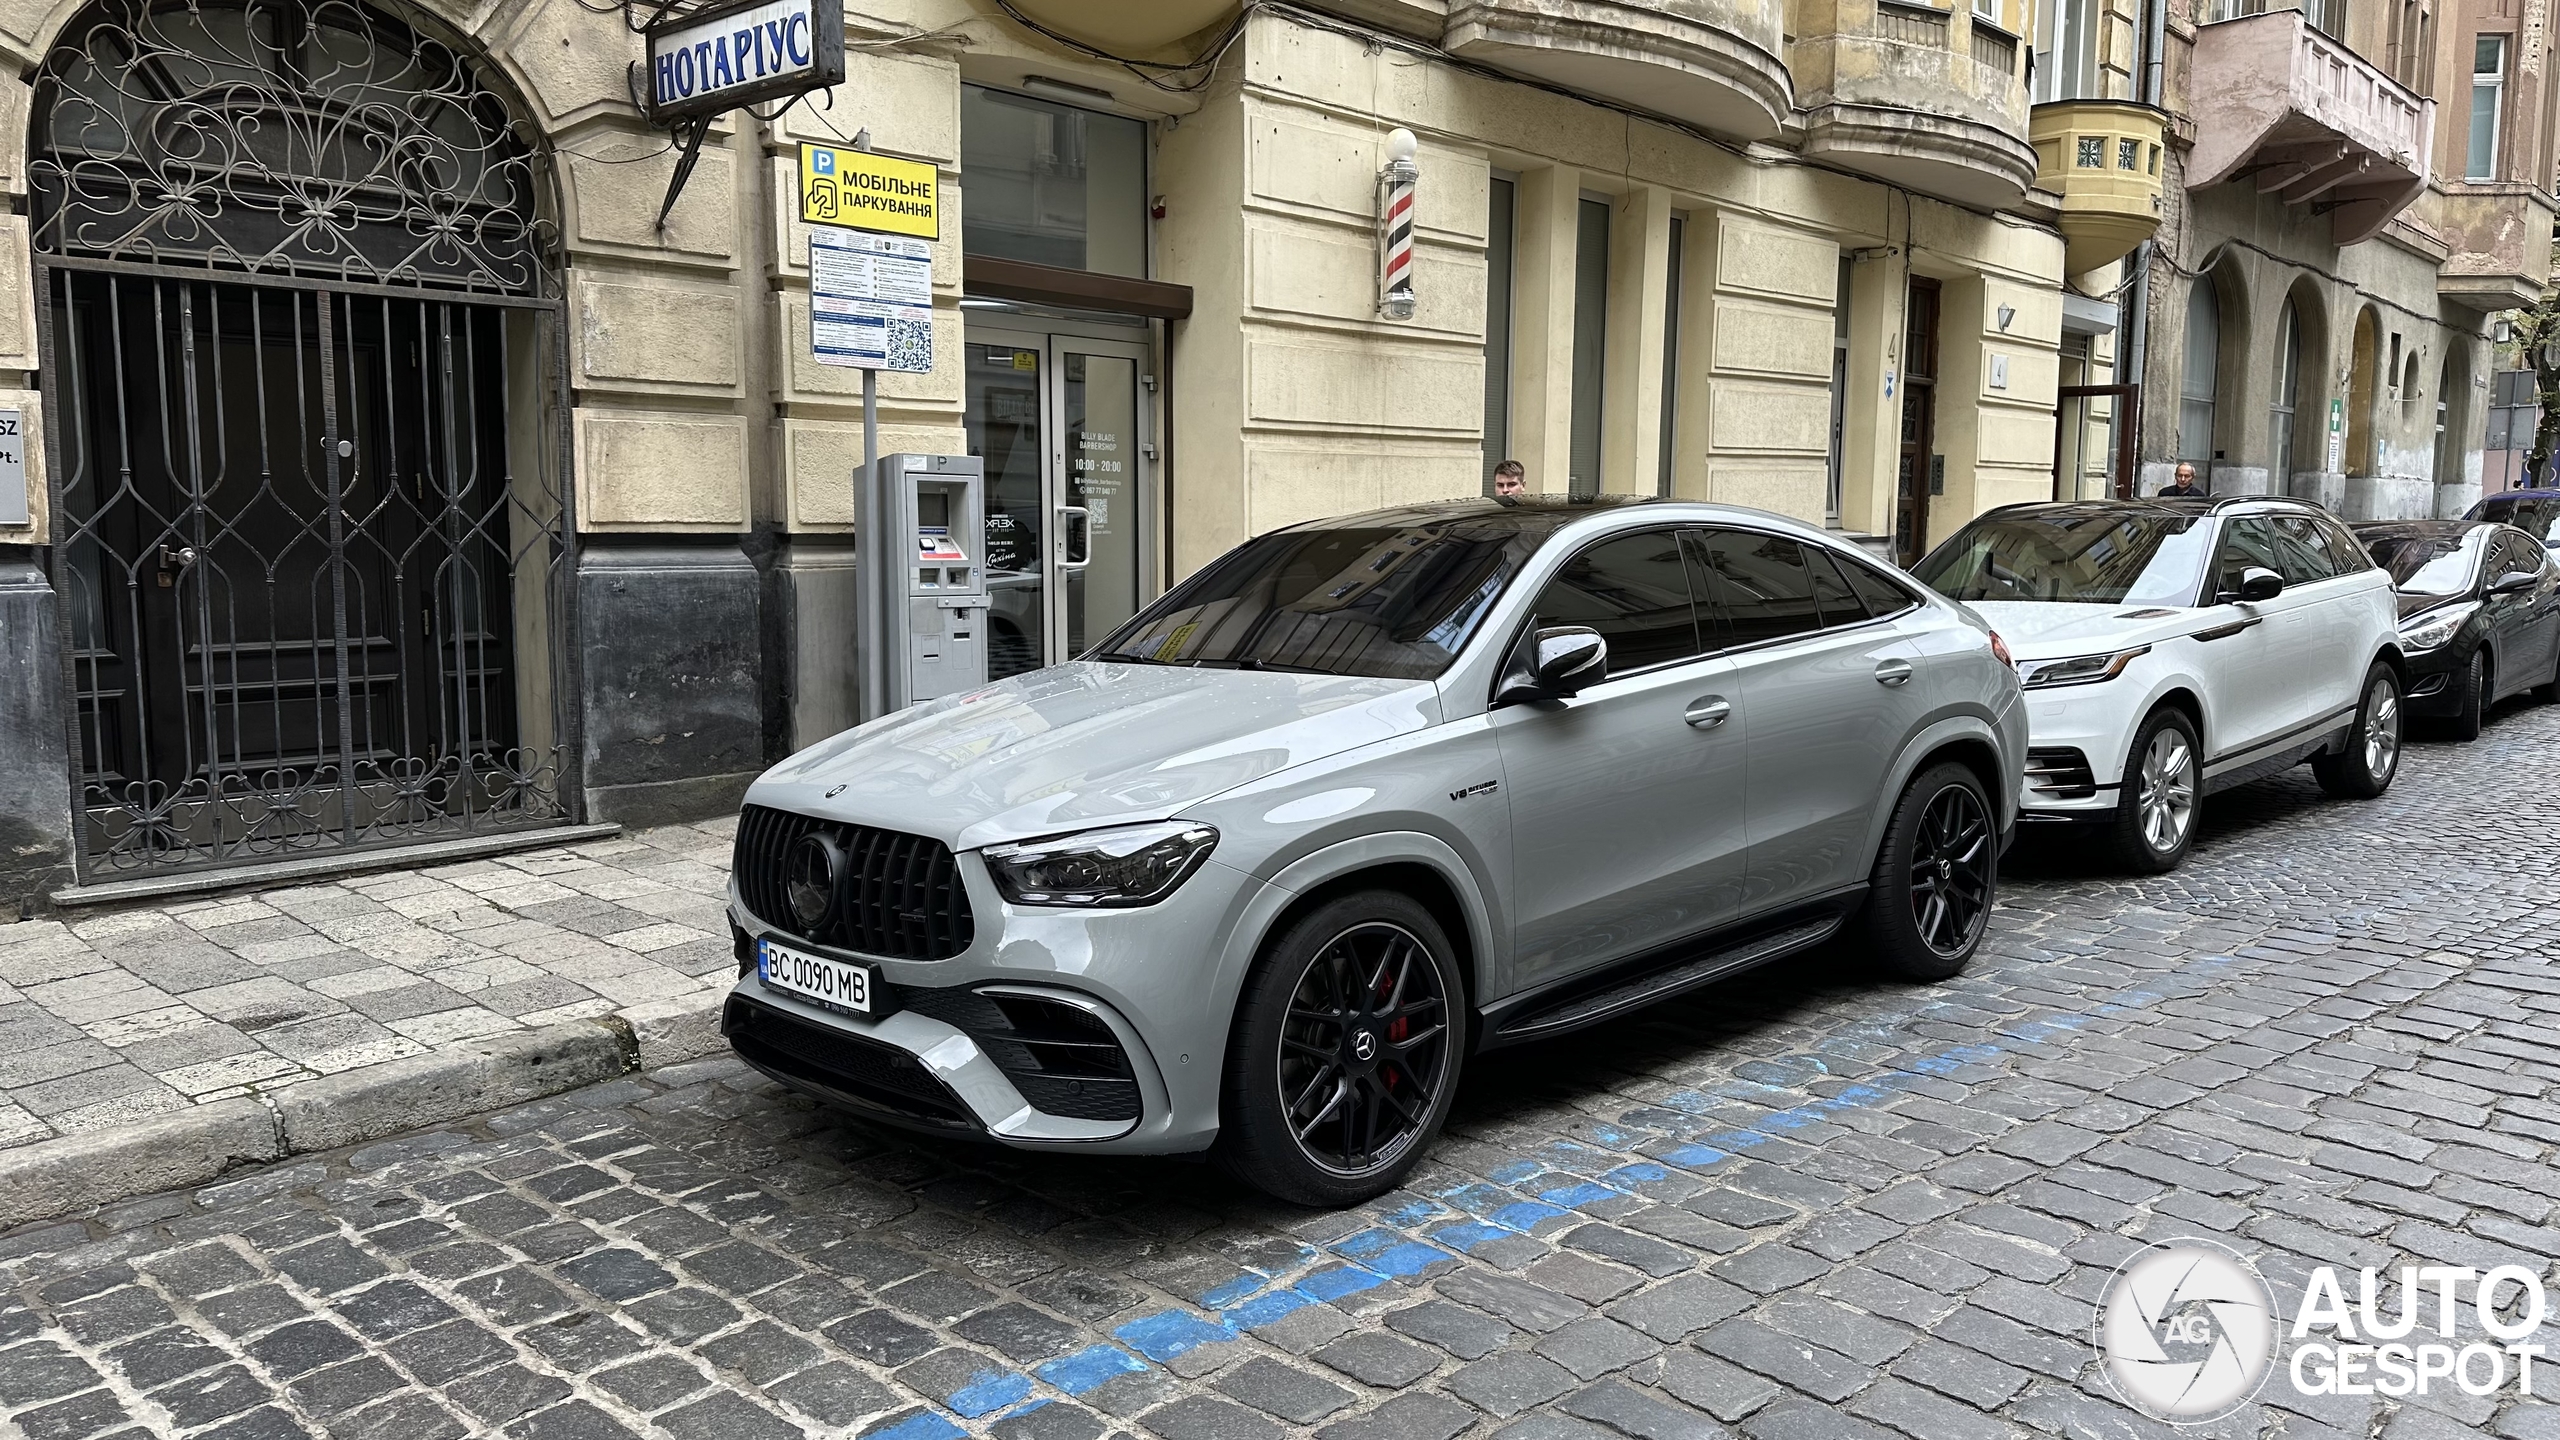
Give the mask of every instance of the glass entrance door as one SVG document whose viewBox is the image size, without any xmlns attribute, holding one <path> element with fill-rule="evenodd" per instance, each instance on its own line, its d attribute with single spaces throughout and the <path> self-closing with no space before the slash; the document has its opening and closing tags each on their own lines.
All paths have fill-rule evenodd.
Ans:
<svg viewBox="0 0 2560 1440">
<path fill-rule="evenodd" d="M 992 679 L 1067 660 L 1100 640 L 1135 612 L 1144 593 L 1152 501 L 1147 445 L 1147 346 L 1069 334 L 1004 331 L 972 325 L 965 349 L 965 421 L 970 452 L 983 460 L 987 479 L 986 562 L 992 594 L 990 673 Z"/>
</svg>

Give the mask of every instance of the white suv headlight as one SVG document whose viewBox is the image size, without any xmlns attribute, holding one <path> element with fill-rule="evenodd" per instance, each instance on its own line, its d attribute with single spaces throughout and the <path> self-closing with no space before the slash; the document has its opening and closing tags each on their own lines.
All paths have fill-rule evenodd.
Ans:
<svg viewBox="0 0 2560 1440">
<path fill-rule="evenodd" d="M 2398 633 L 2404 648 L 2411 652 L 2430 651 L 2446 645 L 2469 617 L 2480 608 L 2480 602 L 2472 601 L 2424 612 L 2402 623 Z"/>
<path fill-rule="evenodd" d="M 1208 856 L 1219 838 L 1213 827 L 1189 822 L 1157 822 L 1095 830 L 1056 838 L 987 847 L 981 853 L 996 887 L 1010 903 L 1033 906 L 1088 908 L 1128 908 L 1156 903 L 1177 888 Z"/>
<path fill-rule="evenodd" d="M 2040 661 L 2019 662 L 2022 688 L 2043 688 L 2098 683 L 2117 677 L 2135 659 L 2150 652 L 2151 646 L 2143 645 L 2115 652 Z"/>
</svg>

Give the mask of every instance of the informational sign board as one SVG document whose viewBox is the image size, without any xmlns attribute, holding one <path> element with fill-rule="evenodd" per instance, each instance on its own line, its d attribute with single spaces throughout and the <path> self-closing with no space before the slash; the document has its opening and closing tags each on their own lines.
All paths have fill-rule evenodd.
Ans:
<svg viewBox="0 0 2560 1440">
<path fill-rule="evenodd" d="M 794 95 L 842 83 L 846 74 L 841 0 L 749 0 L 696 11 L 652 25 L 646 33 L 648 110 L 658 122 L 722 112 L 764 100 Z"/>
<path fill-rule="evenodd" d="M 813 225 L 841 226 L 931 240 L 939 238 L 938 170 L 932 164 L 889 157 L 855 149 L 803 143 L 801 147 L 800 186 L 802 220 Z"/>
<path fill-rule="evenodd" d="M 2334 397 L 2331 402 L 2327 440 L 2325 469 L 2334 473 L 2342 470 L 2343 442 L 2343 399 Z"/>
<path fill-rule="evenodd" d="M 23 526 L 31 523 L 25 448 L 26 438 L 22 410 L 15 408 L 0 408 L 0 525 Z"/>
<path fill-rule="evenodd" d="M 809 261 L 811 292 L 811 343 L 815 358 L 824 365 L 922 374 L 933 369 L 933 316 L 930 244 L 920 239 L 823 227 L 811 230 Z"/>
</svg>

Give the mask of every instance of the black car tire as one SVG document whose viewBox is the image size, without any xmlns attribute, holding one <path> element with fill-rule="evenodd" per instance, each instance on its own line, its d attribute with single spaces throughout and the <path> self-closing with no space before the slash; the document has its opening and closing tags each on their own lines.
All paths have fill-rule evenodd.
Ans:
<svg viewBox="0 0 2560 1440">
<path fill-rule="evenodd" d="M 2540 704 L 2551 704 L 2560 703 L 2560 651 L 2556 651 L 2550 677 L 2533 688 L 2530 693 L 2532 700 Z"/>
<path fill-rule="evenodd" d="M 1946 980 L 1962 970 L 1978 948 L 1996 900 L 2000 840 L 1987 794 L 1975 773 L 1962 763 L 1946 762 L 1929 768 L 1906 785 L 1892 815 L 1875 866 L 1862 923 L 1876 963 L 1890 975 L 1917 981 Z"/>
<path fill-rule="evenodd" d="M 2193 723 L 2182 709 L 2164 705 L 2148 716 L 2137 731 L 2123 768 L 2117 812 L 2107 828 L 2110 849 L 2121 867 L 2138 874 L 2164 873 L 2180 865 L 2188 852 L 2201 819 L 2203 757 Z M 2182 785 L 2185 793 L 2182 813 L 2173 794 L 2156 797 L 2147 761 L 2156 747 L 2183 753 L 2182 775 L 2163 775 L 2164 788 Z M 2175 835 L 2165 849 L 2154 841 L 2155 820 L 2164 816 L 2173 822 Z"/>
<path fill-rule="evenodd" d="M 2469 661 L 2453 681 L 2455 709 L 2450 721 L 2450 733 L 2454 739 L 2466 742 L 2476 740 L 2481 733 L 2484 713 L 2488 707 L 2492 679 L 2486 647 L 2475 648 Z"/>
<path fill-rule="evenodd" d="M 1238 1180 L 1283 1200 L 1312 1207 L 1339 1207 L 1363 1202 L 1398 1186 L 1429 1147 L 1445 1121 L 1461 1071 L 1467 1036 L 1465 993 L 1450 941 L 1430 911 L 1407 894 L 1374 889 L 1336 897 L 1299 918 L 1267 943 L 1243 989 L 1225 1065 L 1221 1128 L 1214 1154 Z M 1352 1105 L 1398 1128 L 1387 1144 L 1361 1164 L 1356 1152 L 1377 1142 L 1374 1128 L 1355 1138 Z M 1331 1104 L 1318 1107 L 1313 1124 L 1293 1124 L 1293 1116 L 1323 1086 L 1328 1068 L 1336 1072 Z M 1382 974 L 1360 979 L 1356 1006 L 1344 1003 L 1341 982 L 1374 962 Z M 1338 1142 L 1350 1157 L 1317 1154 L 1334 1150 L 1336 1106 L 1343 1117 Z M 1312 1044 L 1329 1023 L 1340 1048 Z M 1333 994 L 1335 1020 L 1309 1019 L 1324 1010 L 1326 993 Z M 1369 1058 L 1353 1060 L 1362 1034 L 1369 1036 Z M 1416 998 L 1426 984 L 1437 993 L 1424 1003 Z"/>
<path fill-rule="evenodd" d="M 2386 791 L 2396 775 L 2401 752 L 2403 707 L 2398 673 L 2385 661 L 2374 661 L 2362 686 L 2355 719 L 2340 752 L 2316 755 L 2311 764 L 2320 787 L 2332 797 L 2374 799 Z"/>
</svg>

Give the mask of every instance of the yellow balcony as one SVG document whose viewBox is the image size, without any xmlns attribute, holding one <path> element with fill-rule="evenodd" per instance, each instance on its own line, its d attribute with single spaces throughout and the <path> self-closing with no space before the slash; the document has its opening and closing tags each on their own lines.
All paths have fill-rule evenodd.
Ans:
<svg viewBox="0 0 2560 1440">
<path fill-rule="evenodd" d="M 1083 0 L 1013 0 L 1018 9 L 1036 21 L 1098 47 L 1121 53 L 1149 54 L 1226 19 L 1236 8 L 1237 0 Z"/>
<path fill-rule="evenodd" d="M 2061 227 L 2066 243 L 2066 269 L 2074 273 L 2097 269 L 2125 256 L 2155 232 L 2160 222 L 2162 113 L 2154 108 L 2131 102 L 2088 99 L 2051 102 L 2032 108 L 2029 133 L 2037 158 L 2037 187 L 2063 196 Z"/>
</svg>

